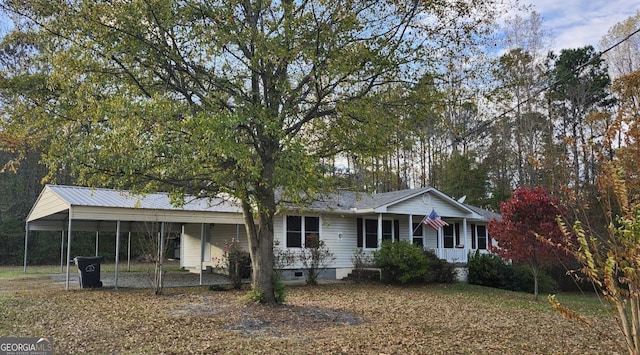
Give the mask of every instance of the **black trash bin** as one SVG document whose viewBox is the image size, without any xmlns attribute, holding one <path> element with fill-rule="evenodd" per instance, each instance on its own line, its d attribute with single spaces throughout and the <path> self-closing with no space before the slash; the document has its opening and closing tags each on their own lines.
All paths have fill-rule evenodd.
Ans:
<svg viewBox="0 0 640 355">
<path fill-rule="evenodd" d="M 85 257 L 79 256 L 74 258 L 74 261 L 78 268 L 79 272 L 79 282 L 81 288 L 98 288 L 102 287 L 102 283 L 100 279 L 100 265 L 104 257 L 95 256 L 97 257 Z"/>
</svg>

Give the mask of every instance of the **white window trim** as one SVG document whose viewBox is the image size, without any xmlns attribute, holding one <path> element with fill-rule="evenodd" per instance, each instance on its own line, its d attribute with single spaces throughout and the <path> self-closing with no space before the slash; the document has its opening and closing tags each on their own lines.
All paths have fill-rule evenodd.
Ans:
<svg viewBox="0 0 640 355">
<path fill-rule="evenodd" d="M 366 246 L 366 220 L 376 221 L 376 239 L 378 235 L 382 236 L 382 232 L 378 230 L 378 218 L 370 218 L 362 217 L 362 235 L 358 236 L 362 242 L 362 249 L 365 251 L 372 251 L 379 250 L 381 247 L 382 238 L 377 242 L 378 246 L 372 248 Z M 382 221 L 391 221 L 391 237 L 393 242 L 399 242 L 399 236 L 395 236 L 394 219 L 392 218 L 384 218 L 383 216 Z"/>
<path fill-rule="evenodd" d="M 282 217 L 283 225 L 283 231 L 282 236 L 284 247 L 285 249 L 289 249 L 296 250 L 303 249 L 305 246 L 305 238 L 306 234 L 305 223 L 306 223 L 305 218 L 308 217 L 313 217 L 318 218 L 318 236 L 319 240 L 322 240 L 322 217 L 318 215 L 291 214 L 287 214 Z M 301 247 L 287 247 L 287 217 L 301 217 Z"/>
</svg>

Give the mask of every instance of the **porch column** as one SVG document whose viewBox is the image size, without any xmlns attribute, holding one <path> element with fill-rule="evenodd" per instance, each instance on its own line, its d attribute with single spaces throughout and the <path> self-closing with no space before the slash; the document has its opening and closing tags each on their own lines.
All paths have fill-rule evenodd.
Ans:
<svg viewBox="0 0 640 355">
<path fill-rule="evenodd" d="M 71 244 L 72 222 L 72 212 L 70 208 L 69 210 L 69 219 L 68 223 L 67 240 L 67 244 L 66 277 L 66 283 L 65 288 L 68 292 L 69 289 L 70 269 L 70 260 Z"/>
<path fill-rule="evenodd" d="M 116 227 L 116 237 L 115 264 L 115 273 L 114 277 L 115 281 L 115 285 L 114 287 L 117 291 L 118 287 L 119 265 L 120 240 L 121 224 L 121 223 L 118 219 Z"/>
<path fill-rule="evenodd" d="M 411 213 L 408 217 L 409 231 L 409 242 L 412 246 L 413 244 L 413 235 L 414 237 L 413 224 L 412 216 Z"/>
<path fill-rule="evenodd" d="M 378 248 L 381 248 L 382 244 L 382 214 L 379 214 L 378 217 L 377 237 L 377 242 Z"/>
<path fill-rule="evenodd" d="M 467 262 L 468 250 L 468 245 L 467 241 L 468 236 L 467 231 L 467 219 L 465 218 L 463 218 L 463 233 L 464 237 L 463 242 L 463 253 L 462 260 L 465 262 Z"/>
<path fill-rule="evenodd" d="M 437 231 L 437 236 L 438 250 L 439 258 L 444 259 L 444 255 L 443 236 L 443 228 L 439 228 Z"/>
<path fill-rule="evenodd" d="M 199 285 L 203 285 L 203 268 L 204 256 L 205 236 L 205 223 L 201 223 L 200 234 L 200 262 L 199 273 L 200 277 L 199 281 Z"/>
<path fill-rule="evenodd" d="M 26 273 L 27 269 L 27 254 L 28 246 L 29 228 L 29 224 L 30 223 L 26 222 L 25 227 L 25 238 L 24 257 L 24 261 L 23 272 Z"/>
</svg>

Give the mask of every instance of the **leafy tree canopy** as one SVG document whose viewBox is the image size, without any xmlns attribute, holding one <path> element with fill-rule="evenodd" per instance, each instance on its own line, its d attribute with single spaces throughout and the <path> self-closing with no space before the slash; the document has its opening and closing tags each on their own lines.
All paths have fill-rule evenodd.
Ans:
<svg viewBox="0 0 640 355">
<path fill-rule="evenodd" d="M 495 243 L 490 246 L 491 251 L 516 264 L 527 264 L 531 269 L 536 283 L 535 294 L 537 299 L 537 274 L 539 269 L 550 266 L 558 262 L 559 257 L 564 257 L 555 246 L 564 240 L 564 236 L 556 222 L 556 218 L 566 213 L 558 200 L 552 197 L 541 187 L 532 188 L 520 187 L 513 192 L 511 199 L 500 204 L 501 220 L 491 220 L 488 226 L 488 231 Z M 550 242 L 540 241 L 538 236 L 545 238 Z"/>
<path fill-rule="evenodd" d="M 322 170 L 317 168 L 318 158 L 342 151 L 380 149 L 388 136 L 376 97 L 398 83 L 419 76 L 415 73 L 428 71 L 453 42 L 472 41 L 489 30 L 500 6 L 495 0 L 431 2 L 325 0 L 309 1 L 254 1 L 250 0 L 200 1 L 139 0 L 135 1 L 5 1 L 0 6 L 12 15 L 17 28 L 3 44 L 30 43 L 32 49 L 28 69 L 8 73 L 2 77 L 2 94 L 19 104 L 4 109 L 13 136 L 45 138 L 49 145 L 45 159 L 52 173 L 71 168 L 83 184 L 143 190 L 169 190 L 177 197 L 189 193 L 207 197 L 225 193 L 242 202 L 253 265 L 253 287 L 265 294 L 264 301 L 274 302 L 271 274 L 273 263 L 273 217 L 277 209 L 276 188 L 283 188 L 283 194 L 294 200 L 327 186 Z M 20 84 L 30 79 L 29 90 L 19 90 Z"/>
</svg>

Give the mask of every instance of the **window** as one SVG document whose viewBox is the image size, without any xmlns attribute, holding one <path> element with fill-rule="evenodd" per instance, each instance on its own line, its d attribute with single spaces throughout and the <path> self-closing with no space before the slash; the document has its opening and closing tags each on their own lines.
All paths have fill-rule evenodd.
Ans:
<svg viewBox="0 0 640 355">
<path fill-rule="evenodd" d="M 365 221 L 365 248 L 376 248 L 378 247 L 377 242 L 377 220 L 367 219 Z"/>
<path fill-rule="evenodd" d="M 367 219 L 357 218 L 357 247 L 362 248 L 374 249 L 379 247 L 378 244 L 378 219 Z M 398 241 L 399 232 L 399 220 L 382 220 L 382 240 Z"/>
<path fill-rule="evenodd" d="M 382 223 L 382 240 L 384 241 L 386 240 L 393 241 L 393 225 L 392 221 L 388 220 L 383 220 Z"/>
<path fill-rule="evenodd" d="M 443 244 L 444 248 L 453 248 L 454 246 L 454 226 L 455 225 L 451 224 L 443 227 L 443 240 L 444 238 Z"/>
<path fill-rule="evenodd" d="M 485 225 L 479 225 L 471 224 L 472 248 L 473 249 L 487 250 L 488 239 L 486 227 Z"/>
<path fill-rule="evenodd" d="M 413 244 L 417 246 L 424 246 L 423 233 L 423 224 L 421 223 L 414 223 L 412 224 L 413 236 Z"/>
<path fill-rule="evenodd" d="M 423 224 L 421 223 L 416 223 L 414 222 L 412 226 L 413 228 L 413 236 L 416 237 L 422 237 L 423 235 Z"/>
<path fill-rule="evenodd" d="M 319 217 L 286 216 L 286 246 L 289 248 L 300 248 L 304 246 L 302 236 L 305 236 L 304 240 L 306 243 L 306 238 L 310 235 L 314 234 L 320 237 L 320 228 Z"/>
<path fill-rule="evenodd" d="M 471 249 L 476 249 L 476 240 L 477 234 L 476 227 L 475 223 L 470 225 L 471 229 L 471 238 L 472 244 Z"/>
<path fill-rule="evenodd" d="M 480 249 L 486 250 L 487 248 L 487 239 L 488 241 L 487 235 L 486 226 L 482 225 L 483 226 L 477 226 L 477 234 L 478 238 L 477 248 Z"/>
</svg>

